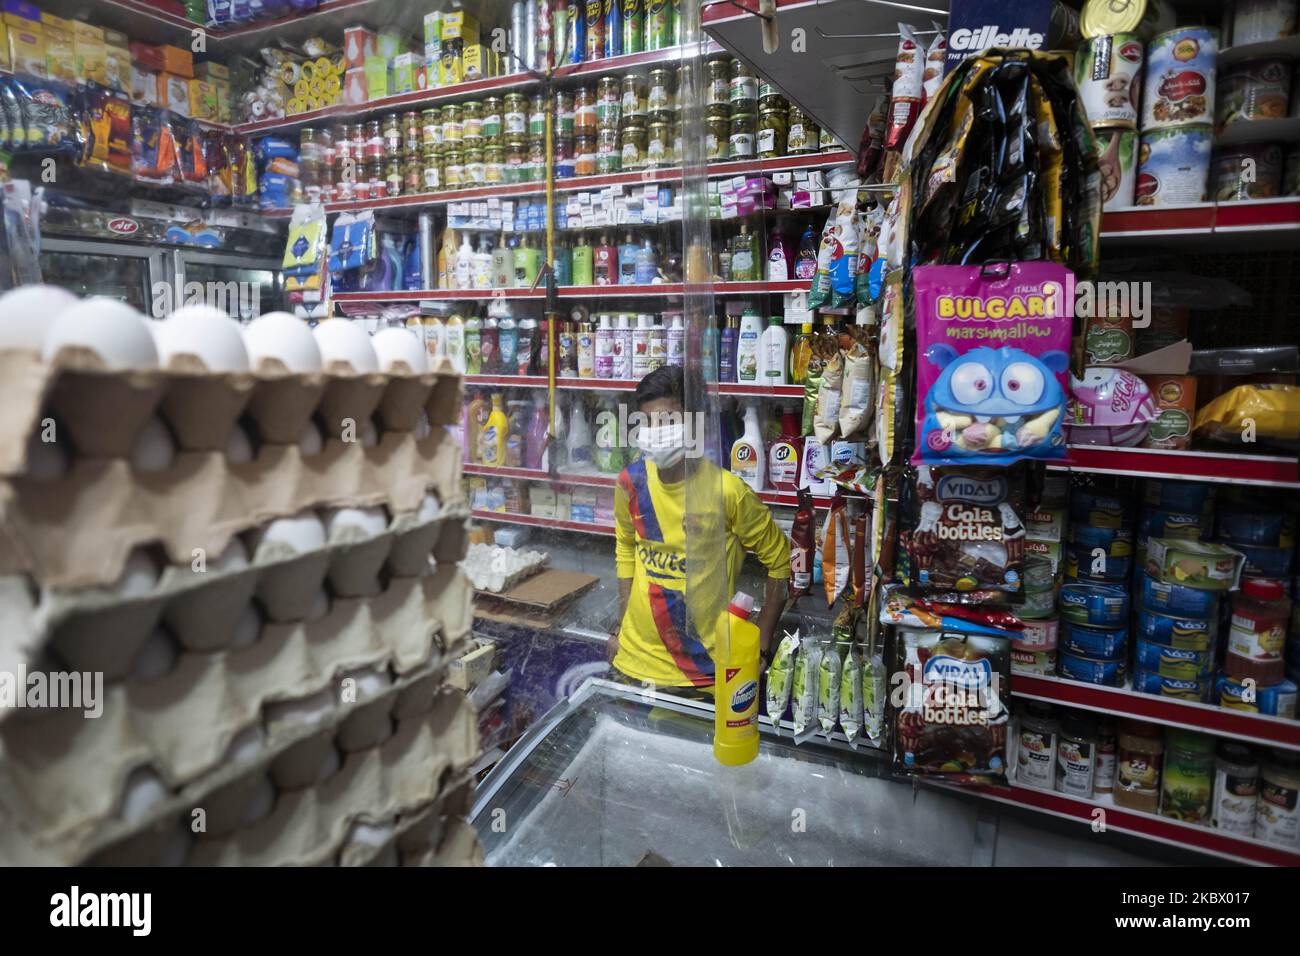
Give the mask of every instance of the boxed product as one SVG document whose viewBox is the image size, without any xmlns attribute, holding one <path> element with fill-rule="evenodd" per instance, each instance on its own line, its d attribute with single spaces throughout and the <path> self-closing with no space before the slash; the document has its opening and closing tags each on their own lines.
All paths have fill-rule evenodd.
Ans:
<svg viewBox="0 0 1300 956">
<path fill-rule="evenodd" d="M 1155 404 L 1156 414 L 1141 447 L 1185 450 L 1190 447 L 1196 407 L 1196 377 L 1183 375 L 1143 375 Z"/>
<path fill-rule="evenodd" d="M 7 28 L 10 61 L 14 71 L 44 78 L 47 74 L 45 42 L 40 19 L 40 10 L 25 3 L 6 3 L 3 18 Z"/>
<path fill-rule="evenodd" d="M 132 61 L 157 72 L 164 72 L 164 57 L 160 47 L 154 45 L 138 42 L 130 42 L 129 50 Z"/>
<path fill-rule="evenodd" d="M 482 44 L 474 43 L 465 46 L 461 56 L 461 70 L 463 80 L 470 81 L 484 78 L 488 75 L 487 66 L 488 61 L 487 50 Z"/>
<path fill-rule="evenodd" d="M 495 644 L 485 641 L 479 643 L 463 656 L 449 662 L 447 666 L 447 680 L 449 684 L 462 690 L 468 691 L 479 685 L 491 673 L 495 658 Z"/>
<path fill-rule="evenodd" d="M 78 76 L 75 51 L 75 22 L 47 13 L 41 13 L 41 28 L 44 37 L 47 75 L 51 78 L 64 82 L 76 82 Z"/>
<path fill-rule="evenodd" d="M 364 68 L 368 97 L 372 100 L 389 96 L 389 61 L 381 56 L 375 55 L 366 58 Z"/>
<path fill-rule="evenodd" d="M 74 51 L 77 74 L 81 77 L 108 86 L 107 63 L 107 50 L 104 31 L 99 27 L 79 21 L 74 21 Z"/>
<path fill-rule="evenodd" d="M 157 102 L 159 106 L 173 111 L 185 116 L 190 116 L 190 97 L 189 80 L 184 77 L 166 73 L 160 73 L 157 80 Z"/>
<path fill-rule="evenodd" d="M 1221 544 L 1166 538 L 1153 538 L 1148 541 L 1146 573 L 1157 581 L 1205 590 L 1226 591 L 1237 588 L 1245 558 L 1240 552 Z"/>
<path fill-rule="evenodd" d="M 154 106 L 161 104 L 159 74 L 140 64 L 134 64 L 130 67 L 129 80 L 126 90 L 134 102 Z"/>
<path fill-rule="evenodd" d="M 116 90 L 126 91 L 131 89 L 132 77 L 132 63 L 127 36 L 123 33 L 111 30 L 104 30 L 105 50 L 105 71 L 107 85 Z"/>
<path fill-rule="evenodd" d="M 218 108 L 216 86 L 207 80 L 197 79 L 190 79 L 188 83 L 188 89 L 189 115 L 195 119 L 211 121 L 216 121 L 218 117 Z"/>
<path fill-rule="evenodd" d="M 1287 678 L 1274 685 L 1260 685 L 1220 673 L 1216 687 L 1220 707 L 1294 719 L 1296 713 L 1297 685 Z"/>
<path fill-rule="evenodd" d="M 442 13 L 441 24 L 441 41 L 460 40 L 467 46 L 479 43 L 480 37 L 478 22 L 474 16 L 464 11 L 447 11 Z"/>
<path fill-rule="evenodd" d="M 367 27 L 361 26 L 355 26 L 344 29 L 344 53 L 345 65 L 347 69 L 356 69 L 363 68 L 367 59 L 377 54 L 377 37 L 375 31 Z"/>
<path fill-rule="evenodd" d="M 170 45 L 161 45 L 158 49 L 161 60 L 161 67 L 162 71 L 175 74 L 188 79 L 194 77 L 193 55 L 189 50 Z"/>
<path fill-rule="evenodd" d="M 228 66 L 216 61 L 206 61 L 194 64 L 195 77 L 216 81 L 217 80 L 230 80 L 230 72 Z"/>
<path fill-rule="evenodd" d="M 393 94 L 409 93 L 417 89 L 417 70 L 420 59 L 415 53 L 400 53 L 392 59 L 392 87 L 389 92 Z"/>
</svg>

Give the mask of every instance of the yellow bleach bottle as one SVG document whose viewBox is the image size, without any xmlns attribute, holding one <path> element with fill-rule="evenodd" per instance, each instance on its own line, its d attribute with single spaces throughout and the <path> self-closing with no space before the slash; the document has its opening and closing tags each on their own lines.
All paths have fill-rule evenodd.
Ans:
<svg viewBox="0 0 1300 956">
<path fill-rule="evenodd" d="M 754 602 L 751 596 L 743 592 L 737 592 L 719 623 L 728 629 L 727 652 L 719 657 L 715 671 L 715 732 L 713 744 L 715 758 L 724 765 L 735 766 L 750 762 L 757 756 L 759 747 L 758 710 L 760 630 L 752 620 Z"/>
</svg>

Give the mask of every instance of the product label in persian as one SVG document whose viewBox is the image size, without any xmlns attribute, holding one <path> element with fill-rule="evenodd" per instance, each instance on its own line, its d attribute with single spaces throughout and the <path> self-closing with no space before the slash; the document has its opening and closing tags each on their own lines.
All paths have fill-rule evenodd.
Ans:
<svg viewBox="0 0 1300 956">
<path fill-rule="evenodd" d="M 1055 737 L 1034 731 L 1022 729 L 1019 737 L 1016 781 L 1022 785 L 1047 790 L 1053 789 L 1055 769 Z"/>
<path fill-rule="evenodd" d="M 1258 775 L 1245 776 L 1230 773 L 1220 767 L 1216 770 L 1212 826 L 1229 833 L 1249 837 L 1254 835 L 1258 794 Z"/>
</svg>

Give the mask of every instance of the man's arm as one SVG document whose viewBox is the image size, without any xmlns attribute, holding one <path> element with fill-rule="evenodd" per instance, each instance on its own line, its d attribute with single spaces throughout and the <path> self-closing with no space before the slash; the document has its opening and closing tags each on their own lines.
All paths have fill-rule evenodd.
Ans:
<svg viewBox="0 0 1300 956">
<path fill-rule="evenodd" d="M 626 613 L 628 602 L 630 597 L 633 579 L 619 577 L 619 599 L 617 621 L 607 641 L 607 659 L 612 662 L 619 650 L 619 636 L 623 619 Z"/>
<path fill-rule="evenodd" d="M 733 530 L 744 547 L 755 554 L 768 570 L 763 605 L 757 620 L 760 631 L 760 648 L 766 652 L 773 643 L 775 631 L 786 603 L 790 571 L 790 541 L 776 524 L 768 507 L 746 486 L 737 502 Z"/>
<path fill-rule="evenodd" d="M 777 578 L 767 577 L 763 604 L 757 622 L 760 632 L 760 649 L 765 654 L 770 650 L 774 642 L 775 633 L 785 606 L 788 590 L 788 578 Z"/>
<path fill-rule="evenodd" d="M 615 522 L 616 532 L 615 553 L 619 592 L 618 617 L 607 643 L 607 659 L 612 662 L 619 651 L 619 636 L 630 598 L 634 578 L 636 537 L 630 514 L 627 490 L 620 475 L 620 481 L 615 490 Z"/>
</svg>

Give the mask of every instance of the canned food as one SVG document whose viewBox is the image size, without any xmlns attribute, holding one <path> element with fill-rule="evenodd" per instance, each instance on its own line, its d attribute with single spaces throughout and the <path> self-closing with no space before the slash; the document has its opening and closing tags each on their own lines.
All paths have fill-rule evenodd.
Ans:
<svg viewBox="0 0 1300 956">
<path fill-rule="evenodd" d="M 1211 127 L 1198 125 L 1151 130 L 1141 134 L 1138 156 L 1138 170 L 1135 201 L 1137 205 L 1172 205 L 1205 202 L 1212 140 Z"/>
<path fill-rule="evenodd" d="M 1239 63 L 1225 69 L 1221 75 L 1215 116 L 1217 125 L 1222 128 L 1238 122 L 1284 118 L 1287 114 L 1288 101 L 1292 78 L 1292 67 L 1288 61 L 1278 58 L 1270 58 Z"/>
<path fill-rule="evenodd" d="M 621 110 L 623 117 L 629 118 L 636 117 L 644 117 L 647 112 L 648 87 L 646 81 L 638 76 L 627 76 L 623 78 L 621 89 Z"/>
<path fill-rule="evenodd" d="M 529 136 L 544 136 L 546 127 L 546 103 L 545 96 L 540 93 L 531 97 L 527 123 Z"/>
<path fill-rule="evenodd" d="M 1282 194 L 1283 162 L 1283 148 L 1277 144 L 1249 144 L 1222 150 L 1214 155 L 1211 167 L 1211 199 L 1218 201 L 1233 201 L 1276 197 Z"/>
<path fill-rule="evenodd" d="M 637 125 L 626 125 L 621 129 L 620 138 L 621 166 L 623 170 L 634 170 L 643 168 L 647 161 L 647 141 L 648 135 L 646 127 Z"/>
<path fill-rule="evenodd" d="M 647 112 L 651 120 L 660 121 L 667 121 L 676 109 L 674 90 L 670 71 L 666 69 L 650 70 L 647 97 Z"/>
<path fill-rule="evenodd" d="M 1174 11 L 1166 0 L 1086 0 L 1079 15 L 1078 25 L 1084 37 L 1097 37 L 1119 33 L 1132 33 L 1145 40 L 1172 28 L 1175 23 Z"/>
<path fill-rule="evenodd" d="M 730 120 L 728 108 L 722 107 L 711 107 L 705 121 L 706 135 L 706 147 L 707 159 L 711 161 L 725 159 L 727 153 L 730 130 Z"/>
<path fill-rule="evenodd" d="M 1236 0 L 1233 5 L 1232 32 L 1232 46 L 1238 46 L 1275 40 L 1293 34 L 1296 29 L 1297 0 Z"/>
<path fill-rule="evenodd" d="M 1120 34 L 1087 39 L 1079 47 L 1075 57 L 1075 80 L 1090 123 L 1095 127 L 1116 127 L 1135 129 L 1137 124 L 1143 49 L 1141 41 L 1134 34 Z"/>
<path fill-rule="evenodd" d="M 527 101 L 522 94 L 512 93 L 505 96 L 503 102 L 503 134 L 508 137 L 513 136 L 521 136 L 526 134 L 528 121 L 527 112 Z"/>
<path fill-rule="evenodd" d="M 818 152 L 821 147 L 820 128 L 802 113 L 798 107 L 790 106 L 787 116 L 787 153 L 793 155 L 807 154 Z"/>
<path fill-rule="evenodd" d="M 1141 129 L 1145 131 L 1195 123 L 1210 123 L 1215 115 L 1215 84 L 1218 31 L 1212 28 L 1184 27 L 1163 33 L 1153 39 L 1147 50 L 1148 62 L 1144 85 Z"/>
<path fill-rule="evenodd" d="M 481 114 L 481 127 L 484 140 L 490 143 L 499 141 L 504 132 L 503 121 L 503 98 L 490 96 L 485 98 L 482 103 Z"/>
<path fill-rule="evenodd" d="M 730 123 L 727 155 L 729 159 L 740 159 L 751 158 L 755 157 L 756 139 L 756 116 L 751 113 L 740 113 L 732 115 Z"/>
<path fill-rule="evenodd" d="M 786 110 L 774 109 L 761 112 L 759 119 L 757 138 L 757 155 L 764 159 L 780 157 L 785 154 L 787 143 L 787 119 Z"/>
<path fill-rule="evenodd" d="M 1111 128 L 1096 131 L 1104 211 L 1129 207 L 1134 204 L 1138 145 L 1138 134 L 1132 129 Z"/>
<path fill-rule="evenodd" d="M 757 110 L 758 103 L 758 80 L 740 59 L 733 59 L 731 65 L 728 102 L 733 113 L 751 113 Z"/>
<path fill-rule="evenodd" d="M 651 167 L 659 167 L 669 165 L 672 161 L 671 129 L 669 124 L 660 122 L 649 124 L 647 136 L 646 151 L 646 164 Z"/>
</svg>

